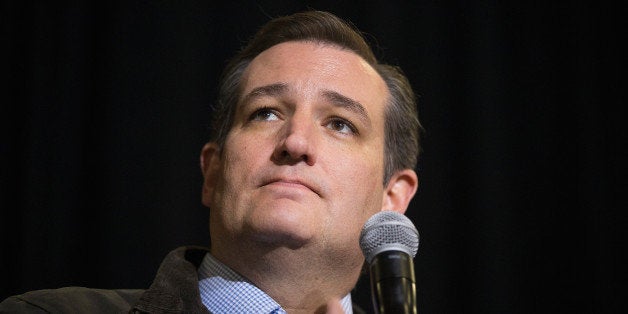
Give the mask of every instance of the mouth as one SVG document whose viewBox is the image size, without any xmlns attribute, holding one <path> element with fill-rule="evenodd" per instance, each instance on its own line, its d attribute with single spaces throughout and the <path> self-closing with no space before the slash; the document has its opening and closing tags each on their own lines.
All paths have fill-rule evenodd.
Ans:
<svg viewBox="0 0 628 314">
<path fill-rule="evenodd" d="M 306 189 L 317 194 L 320 198 L 320 193 L 316 187 L 309 183 L 299 179 L 285 178 L 274 178 L 265 182 L 262 186 L 280 186 L 288 188 Z"/>
</svg>

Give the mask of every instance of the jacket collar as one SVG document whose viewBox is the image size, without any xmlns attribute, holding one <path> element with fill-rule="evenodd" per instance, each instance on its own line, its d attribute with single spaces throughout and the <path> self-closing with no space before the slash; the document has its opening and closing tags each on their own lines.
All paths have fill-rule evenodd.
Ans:
<svg viewBox="0 0 628 314">
<path fill-rule="evenodd" d="M 170 313 L 174 312 L 199 313 L 210 313 L 202 303 L 199 290 L 197 269 L 201 262 L 204 255 L 210 251 L 206 248 L 193 246 L 187 246 L 178 248 L 168 254 L 160 266 L 156 276 L 150 287 L 142 295 L 131 311 L 135 313 Z"/>
</svg>

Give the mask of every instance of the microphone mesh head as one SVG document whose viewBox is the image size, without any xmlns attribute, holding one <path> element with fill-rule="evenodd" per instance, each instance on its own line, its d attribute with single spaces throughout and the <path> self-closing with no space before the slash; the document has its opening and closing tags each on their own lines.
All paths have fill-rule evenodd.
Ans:
<svg viewBox="0 0 628 314">
<path fill-rule="evenodd" d="M 405 215 L 391 211 L 383 211 L 377 213 L 367 220 L 361 232 L 360 239 L 360 246 L 368 263 L 371 263 L 372 259 L 378 254 L 384 251 L 395 250 L 404 252 L 413 257 L 416 255 L 419 243 L 419 235 L 418 231 L 412 222 Z"/>
</svg>

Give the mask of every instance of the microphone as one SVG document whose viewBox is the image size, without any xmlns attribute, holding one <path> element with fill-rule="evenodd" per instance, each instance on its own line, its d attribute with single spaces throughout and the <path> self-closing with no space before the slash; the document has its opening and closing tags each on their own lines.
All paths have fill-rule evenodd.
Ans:
<svg viewBox="0 0 628 314">
<path fill-rule="evenodd" d="M 360 246 L 367 261 L 370 265 L 370 279 L 373 305 L 376 313 L 383 314 L 411 313 L 416 314 L 416 292 L 413 259 L 417 252 L 419 243 L 419 233 L 409 218 L 402 214 L 391 211 L 381 211 L 369 218 L 362 229 L 360 237 Z"/>
</svg>

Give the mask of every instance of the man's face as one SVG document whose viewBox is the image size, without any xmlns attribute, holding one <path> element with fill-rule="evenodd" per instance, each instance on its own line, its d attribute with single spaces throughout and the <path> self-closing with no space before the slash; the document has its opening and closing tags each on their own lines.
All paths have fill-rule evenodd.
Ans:
<svg viewBox="0 0 628 314">
<path fill-rule="evenodd" d="M 260 243 L 296 248 L 311 246 L 333 251 L 359 254 L 358 237 L 364 222 L 373 214 L 382 209 L 385 193 L 383 181 L 384 159 L 384 109 L 388 93 L 384 82 L 374 69 L 355 53 L 329 45 L 306 42 L 287 42 L 269 48 L 254 59 L 244 73 L 241 98 L 235 112 L 233 125 L 221 152 L 214 153 L 212 165 L 206 173 L 203 202 L 211 208 L 210 225 L 213 249 L 220 246 L 223 239 L 252 239 Z"/>
</svg>

